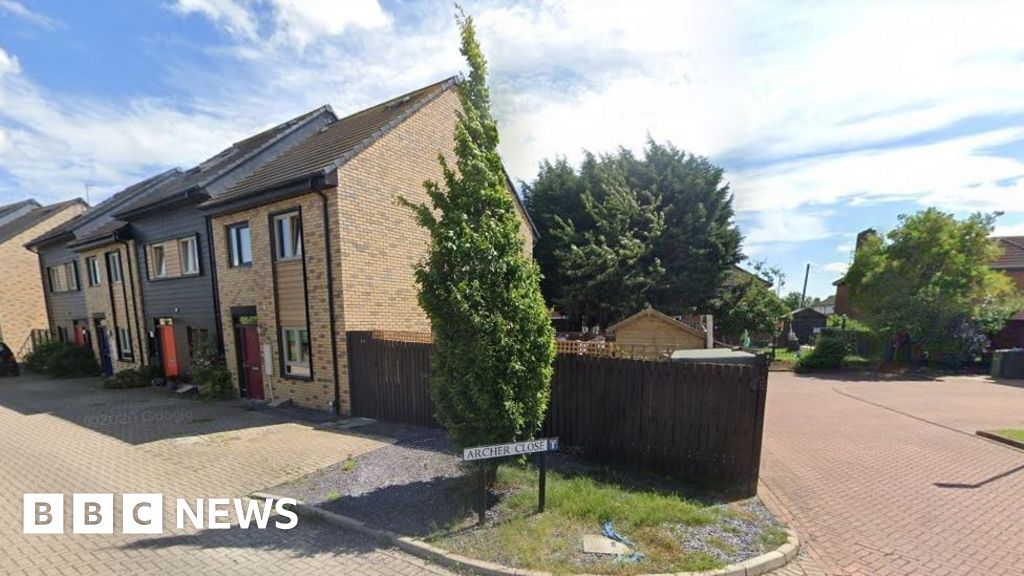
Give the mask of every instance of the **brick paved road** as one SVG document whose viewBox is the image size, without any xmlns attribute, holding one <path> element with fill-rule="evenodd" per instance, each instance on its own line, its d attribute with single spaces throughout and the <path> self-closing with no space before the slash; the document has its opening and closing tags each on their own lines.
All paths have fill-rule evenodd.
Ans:
<svg viewBox="0 0 1024 576">
<path fill-rule="evenodd" d="M 770 505 L 786 515 L 819 565 L 833 576 L 942 575 L 1022 575 L 1024 567 L 1024 453 L 972 436 L 976 428 L 1024 426 L 1024 389 L 999 385 L 976 378 L 950 378 L 935 382 L 850 382 L 773 373 L 770 381 L 762 469 L 762 493 Z"/>
<path fill-rule="evenodd" d="M 378 442 L 331 429 L 283 421 L 274 415 L 242 409 L 240 404 L 184 401 L 154 390 L 100 391 L 95 381 L 48 381 L 29 375 L 0 382 L 0 574 L 242 574 L 249 576 L 284 573 L 378 575 L 442 574 L 442 569 L 356 535 L 303 518 L 294 530 L 174 530 L 174 498 L 238 497 L 380 446 Z M 114 493 L 116 503 L 124 492 L 163 492 L 167 533 L 159 536 L 77 535 L 70 534 L 70 494 L 74 492 Z M 22 535 L 22 494 L 28 492 L 64 492 L 66 535 Z M 120 529 L 120 506 L 116 507 L 115 533 Z"/>
</svg>

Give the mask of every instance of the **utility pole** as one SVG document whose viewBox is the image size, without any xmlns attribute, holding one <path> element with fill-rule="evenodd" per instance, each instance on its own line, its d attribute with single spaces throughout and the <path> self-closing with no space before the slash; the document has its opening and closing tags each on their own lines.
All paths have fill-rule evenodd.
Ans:
<svg viewBox="0 0 1024 576">
<path fill-rule="evenodd" d="M 805 278 L 804 280 L 800 303 L 800 307 L 803 308 L 806 301 L 806 295 L 809 273 L 810 263 L 807 263 L 805 271 Z"/>
</svg>

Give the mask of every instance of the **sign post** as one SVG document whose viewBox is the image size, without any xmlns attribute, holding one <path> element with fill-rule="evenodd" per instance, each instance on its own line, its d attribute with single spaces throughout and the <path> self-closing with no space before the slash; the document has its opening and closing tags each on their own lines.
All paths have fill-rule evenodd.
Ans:
<svg viewBox="0 0 1024 576">
<path fill-rule="evenodd" d="M 482 525 L 485 521 L 485 517 L 487 502 L 486 476 L 487 468 L 485 461 L 492 459 L 537 454 L 539 461 L 538 511 L 543 512 L 545 507 L 546 493 L 546 461 L 545 454 L 550 451 L 558 451 L 558 438 L 548 438 L 504 444 L 473 447 L 464 449 L 463 461 L 480 461 L 480 497 L 478 515 L 478 523 Z"/>
</svg>

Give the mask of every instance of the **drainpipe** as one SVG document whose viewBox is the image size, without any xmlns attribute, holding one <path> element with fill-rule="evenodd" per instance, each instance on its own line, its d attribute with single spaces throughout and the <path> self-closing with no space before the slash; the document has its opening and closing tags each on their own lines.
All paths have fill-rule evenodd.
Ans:
<svg viewBox="0 0 1024 576">
<path fill-rule="evenodd" d="M 326 276 L 328 295 L 328 312 L 331 335 L 332 363 L 333 368 L 334 390 L 333 413 L 336 417 L 340 415 L 340 376 L 338 364 L 339 362 L 335 312 L 331 242 L 329 220 L 328 197 L 322 190 L 315 190 L 321 199 L 324 243 L 326 260 Z"/>
<path fill-rule="evenodd" d="M 212 220 L 211 216 L 205 216 L 207 234 L 206 245 L 207 243 L 209 263 L 208 267 L 212 285 L 212 291 L 214 306 L 215 330 L 217 341 L 218 350 L 222 355 L 224 352 L 224 334 L 222 323 L 221 306 L 219 300 L 219 289 L 215 256 Z"/>
</svg>

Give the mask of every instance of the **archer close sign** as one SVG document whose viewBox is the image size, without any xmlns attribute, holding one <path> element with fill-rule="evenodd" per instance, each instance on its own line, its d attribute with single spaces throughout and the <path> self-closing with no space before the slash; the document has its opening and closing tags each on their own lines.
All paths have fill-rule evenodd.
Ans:
<svg viewBox="0 0 1024 576">
<path fill-rule="evenodd" d="M 463 457 L 464 461 L 471 461 L 531 454 L 558 450 L 558 438 L 547 438 L 513 443 L 465 448 Z"/>
</svg>

